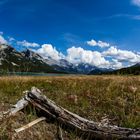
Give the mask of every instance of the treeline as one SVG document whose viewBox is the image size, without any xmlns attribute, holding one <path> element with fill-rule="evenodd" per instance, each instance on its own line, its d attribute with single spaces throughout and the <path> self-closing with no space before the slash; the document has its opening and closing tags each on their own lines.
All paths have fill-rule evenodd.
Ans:
<svg viewBox="0 0 140 140">
<path fill-rule="evenodd" d="M 106 74 L 111 74 L 124 75 L 140 75 L 140 65 L 136 65 L 131 67 L 125 68 L 124 68 L 117 70 L 109 72 L 103 73 Z"/>
</svg>

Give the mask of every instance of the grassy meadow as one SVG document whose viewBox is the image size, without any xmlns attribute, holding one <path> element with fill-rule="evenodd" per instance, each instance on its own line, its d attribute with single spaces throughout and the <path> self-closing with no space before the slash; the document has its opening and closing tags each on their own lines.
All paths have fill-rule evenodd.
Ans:
<svg viewBox="0 0 140 140">
<path fill-rule="evenodd" d="M 38 77 L 21 77 L 17 76 L 5 77 L 0 77 L 0 112 L 5 111 L 9 108 L 25 95 L 24 94 L 23 91 L 32 89 L 31 87 L 35 86 L 41 90 L 46 96 L 54 101 L 59 105 L 77 114 L 90 120 L 101 121 L 106 118 L 109 122 L 109 124 L 121 126 L 125 127 L 136 128 L 140 127 L 140 76 L 76 76 L 68 75 L 70 76 Z M 14 129 L 18 128 L 28 123 L 36 118 L 35 112 L 30 111 L 28 114 L 21 112 L 18 113 L 14 116 L 9 119 L 4 121 L 0 121 L 0 140 L 14 139 L 29 140 L 48 140 L 55 139 L 57 132 L 57 127 L 55 124 L 51 124 L 42 122 L 25 131 L 24 131 L 19 134 L 14 134 Z M 73 134 L 67 132 L 63 130 L 64 139 L 67 140 L 81 140 Z"/>
</svg>

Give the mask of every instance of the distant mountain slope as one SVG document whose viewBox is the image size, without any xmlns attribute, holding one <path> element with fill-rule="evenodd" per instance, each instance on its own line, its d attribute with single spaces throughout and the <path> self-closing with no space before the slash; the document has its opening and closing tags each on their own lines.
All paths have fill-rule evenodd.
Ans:
<svg viewBox="0 0 140 140">
<path fill-rule="evenodd" d="M 44 61 L 55 69 L 55 70 L 68 73 L 74 74 L 78 73 L 78 72 L 74 65 L 66 60 L 65 59 L 61 59 L 57 61 L 49 57 Z"/>
<path fill-rule="evenodd" d="M 55 60 L 50 57 L 49 57 L 46 59 L 45 59 L 35 52 L 32 51 L 27 49 L 26 51 L 20 52 L 19 52 L 12 47 L 8 45 L 0 44 L 0 72 L 39 72 L 57 73 L 61 73 L 78 74 L 87 74 L 92 70 L 97 69 L 97 67 L 82 63 L 80 64 L 73 64 L 64 59 L 56 60 Z"/>
<path fill-rule="evenodd" d="M 78 74 L 76 73 L 81 74 L 88 74 L 91 70 L 96 69 L 97 69 L 97 67 L 89 65 L 90 64 L 79 63 L 81 64 L 73 64 L 64 59 L 61 59 L 57 61 L 52 59 L 53 58 L 48 57 L 46 61 L 46 63 L 54 67 L 56 70 L 69 73 Z"/>
<path fill-rule="evenodd" d="M 88 75 L 100 75 L 105 73 L 109 73 L 113 71 L 112 69 L 101 68 L 97 68 L 88 73 Z"/>
<path fill-rule="evenodd" d="M 0 73 L 11 72 L 35 72 L 42 73 L 40 72 L 49 73 L 60 73 L 79 74 L 87 74 L 91 75 L 104 74 L 131 74 L 136 75 L 140 74 L 140 63 L 137 64 L 133 66 L 127 68 L 123 68 L 118 70 L 114 70 L 114 71 L 111 69 L 100 68 L 87 64 L 83 63 L 77 64 L 73 64 L 64 59 L 56 60 L 53 59 L 49 57 L 46 59 L 45 59 L 35 52 L 32 51 L 27 49 L 26 51 L 20 52 L 19 52 L 12 47 L 8 45 L 2 44 L 0 44 Z"/>
<path fill-rule="evenodd" d="M 140 63 L 139 63 L 135 65 L 130 67 L 119 69 L 120 70 L 115 70 L 111 72 L 107 72 L 106 74 L 124 74 L 122 75 L 129 74 L 136 75 L 140 75 Z"/>
<path fill-rule="evenodd" d="M 23 52 L 20 52 L 16 51 L 13 47 L 6 45 L 2 45 L 1 43 L 0 48 L 0 71 L 3 72 L 42 72 L 55 73 L 59 73 L 59 72 L 55 70 L 55 69 L 44 62 L 42 57 L 35 53 L 28 50 Z"/>
<path fill-rule="evenodd" d="M 106 74 L 110 74 L 125 75 L 140 75 L 140 63 L 136 64 L 136 65 L 129 67 L 116 70 L 107 70 L 109 69 L 105 70 L 99 69 L 98 70 L 96 69 L 90 72 L 89 75 L 93 75 L 96 74 L 94 75 L 98 74 L 96 75 Z"/>
</svg>

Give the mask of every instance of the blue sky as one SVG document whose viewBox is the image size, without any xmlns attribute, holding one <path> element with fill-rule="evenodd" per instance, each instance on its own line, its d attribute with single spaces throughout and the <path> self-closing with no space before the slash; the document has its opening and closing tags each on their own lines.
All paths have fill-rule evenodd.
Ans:
<svg viewBox="0 0 140 140">
<path fill-rule="evenodd" d="M 125 51 L 121 53 L 128 51 L 139 55 L 140 49 L 140 0 L 75 0 L 0 0 L 0 28 L 1 36 L 9 43 L 15 46 L 19 50 L 24 48 L 26 43 L 33 43 L 26 46 L 33 47 L 39 50 L 45 56 L 45 50 L 40 50 L 43 44 L 50 44 L 52 48 L 59 53 L 61 52 L 64 56 L 68 54 L 68 50 L 73 47 L 77 49 L 80 48 L 86 51 L 96 51 L 100 53 L 108 62 L 111 58 L 112 61 L 117 61 L 117 63 L 122 63 L 123 60 L 118 59 L 118 56 L 114 57 L 111 53 L 109 56 L 103 56 L 103 53 L 107 52 L 111 47 L 117 48 L 117 51 Z M 137 60 L 132 62 L 124 60 L 123 66 L 127 65 L 131 65 L 138 62 Z M 98 41 L 109 44 L 108 46 L 102 47 Z M 14 38 L 13 40 L 9 41 L 9 38 Z M 90 44 L 86 42 L 91 41 Z M 82 62 L 87 62 L 88 60 L 84 61 Z M 120 55 L 119 53 L 115 55 Z"/>
</svg>

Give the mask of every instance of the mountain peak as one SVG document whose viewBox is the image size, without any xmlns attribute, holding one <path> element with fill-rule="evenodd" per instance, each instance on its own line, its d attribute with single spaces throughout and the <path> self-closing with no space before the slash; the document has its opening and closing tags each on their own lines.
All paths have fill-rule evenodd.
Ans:
<svg viewBox="0 0 140 140">
<path fill-rule="evenodd" d="M 135 65 L 136 66 L 140 66 L 140 62 Z"/>
<path fill-rule="evenodd" d="M 0 44 L 0 50 L 11 49 L 15 49 L 9 45 L 5 44 Z"/>
<path fill-rule="evenodd" d="M 44 60 L 43 59 L 40 55 L 29 49 L 25 49 L 27 50 L 21 52 L 25 58 L 35 58 L 40 60 Z"/>
<path fill-rule="evenodd" d="M 32 51 L 28 50 L 27 50 L 23 52 L 18 52 L 17 50 L 10 46 L 9 45 L 1 44 L 0 47 L 0 72 L 32 72 L 39 72 L 58 73 L 58 71 L 54 70 L 54 68 L 50 66 L 42 60 L 45 60 L 38 54 Z"/>
</svg>

